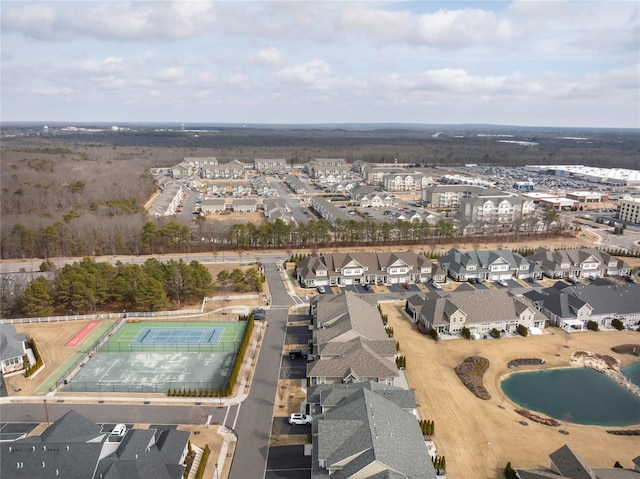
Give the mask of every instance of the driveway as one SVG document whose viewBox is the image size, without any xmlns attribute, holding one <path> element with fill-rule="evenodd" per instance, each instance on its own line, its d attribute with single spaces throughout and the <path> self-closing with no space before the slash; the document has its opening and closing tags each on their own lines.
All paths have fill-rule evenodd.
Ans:
<svg viewBox="0 0 640 479">
<path fill-rule="evenodd" d="M 347 285 L 341 288 L 341 290 L 354 292 L 360 294 L 365 294 L 372 293 L 374 292 L 370 289 L 365 289 L 364 285 L 356 284 L 352 285 Z"/>
<path fill-rule="evenodd" d="M 387 285 L 388 290 L 391 292 L 396 293 L 400 293 L 404 292 L 409 293 L 414 293 L 419 292 L 421 291 L 417 285 L 416 284 L 412 284 L 408 283 L 408 288 L 406 288 L 401 284 L 395 284 Z"/>
<path fill-rule="evenodd" d="M 266 469 L 265 479 L 308 479 L 311 474 L 311 456 L 304 456 L 304 445 L 292 445 L 288 446 L 272 446 L 269 448 Z"/>
<path fill-rule="evenodd" d="M 310 339 L 312 339 L 312 332 L 307 325 L 294 326 L 288 325 L 286 331 L 285 345 L 307 345 Z"/>
</svg>

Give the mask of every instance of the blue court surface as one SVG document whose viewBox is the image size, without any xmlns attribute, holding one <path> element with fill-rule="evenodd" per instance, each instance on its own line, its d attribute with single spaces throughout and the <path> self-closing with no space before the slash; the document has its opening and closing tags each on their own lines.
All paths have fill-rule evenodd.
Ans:
<svg viewBox="0 0 640 479">
<path fill-rule="evenodd" d="M 224 331 L 224 328 L 178 328 L 174 329 L 168 328 L 155 328 L 143 327 L 129 344 L 131 346 L 138 346 L 158 344 L 184 345 L 193 344 L 200 344 L 217 346 Z"/>
</svg>

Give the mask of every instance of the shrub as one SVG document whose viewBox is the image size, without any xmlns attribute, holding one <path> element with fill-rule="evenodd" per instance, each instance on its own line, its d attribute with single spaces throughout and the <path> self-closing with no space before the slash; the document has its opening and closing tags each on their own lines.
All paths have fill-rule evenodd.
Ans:
<svg viewBox="0 0 640 479">
<path fill-rule="evenodd" d="M 521 324 L 519 324 L 517 328 L 517 333 L 524 337 L 527 337 L 529 333 L 527 327 Z"/>
<path fill-rule="evenodd" d="M 624 328 L 624 323 L 620 320 L 616 318 L 615 317 L 612 321 L 612 325 L 615 329 L 619 330 L 623 330 Z"/>
<path fill-rule="evenodd" d="M 496 328 L 494 328 L 491 330 L 491 334 L 493 338 L 499 339 L 501 335 L 500 331 Z"/>
<path fill-rule="evenodd" d="M 591 330 L 592 331 L 599 331 L 599 326 L 597 322 L 592 320 L 589 320 L 587 323 L 587 329 Z"/>
<path fill-rule="evenodd" d="M 465 326 L 466 327 L 463 327 L 461 331 L 461 335 L 466 339 L 470 340 L 471 338 L 471 333 L 469 329 Z"/>
<path fill-rule="evenodd" d="M 506 479 L 517 479 L 518 476 L 517 476 L 516 472 L 512 467 L 510 462 L 508 462 L 505 468 L 504 473 Z"/>
<path fill-rule="evenodd" d="M 437 341 L 439 339 L 439 335 L 436 329 L 435 328 L 431 328 L 429 331 L 429 335 L 435 340 Z"/>
</svg>

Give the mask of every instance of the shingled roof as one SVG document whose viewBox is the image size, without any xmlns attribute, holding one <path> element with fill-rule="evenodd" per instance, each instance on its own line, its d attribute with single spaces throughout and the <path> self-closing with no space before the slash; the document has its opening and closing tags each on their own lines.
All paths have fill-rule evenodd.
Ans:
<svg viewBox="0 0 640 479">
<path fill-rule="evenodd" d="M 316 438 L 313 442 L 312 478 L 327 477 L 327 469 L 331 470 L 331 478 L 336 479 L 346 479 L 368 468 L 375 467 L 377 471 L 376 478 L 418 478 L 431 479 L 437 476 L 430 459 L 418 423 L 417 418 L 383 397 L 368 389 L 359 388 L 314 422 L 313 429 Z M 320 467 L 320 461 L 325 461 L 326 467 Z M 403 444 L 399 448 L 399 440 Z"/>
</svg>

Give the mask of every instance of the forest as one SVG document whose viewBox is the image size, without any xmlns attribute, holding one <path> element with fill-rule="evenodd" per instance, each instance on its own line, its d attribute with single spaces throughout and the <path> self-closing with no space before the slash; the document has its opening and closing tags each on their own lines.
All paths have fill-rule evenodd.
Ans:
<svg viewBox="0 0 640 479">
<path fill-rule="evenodd" d="M 201 302 L 204 296 L 213 292 L 213 280 L 207 269 L 197 261 L 187 262 L 172 260 L 163 263 L 155 259 L 148 259 L 142 264 L 97 262 L 90 258 L 85 258 L 80 261 L 65 266 L 53 274 L 52 278 L 41 276 L 30 282 L 14 301 L 3 301 L 3 317 L 22 316 L 42 317 L 55 315 L 82 314 L 90 314 L 99 311 L 110 311 L 137 310 L 154 311 L 186 303 Z M 41 269 L 47 269 L 48 263 L 44 261 Z"/>
</svg>

